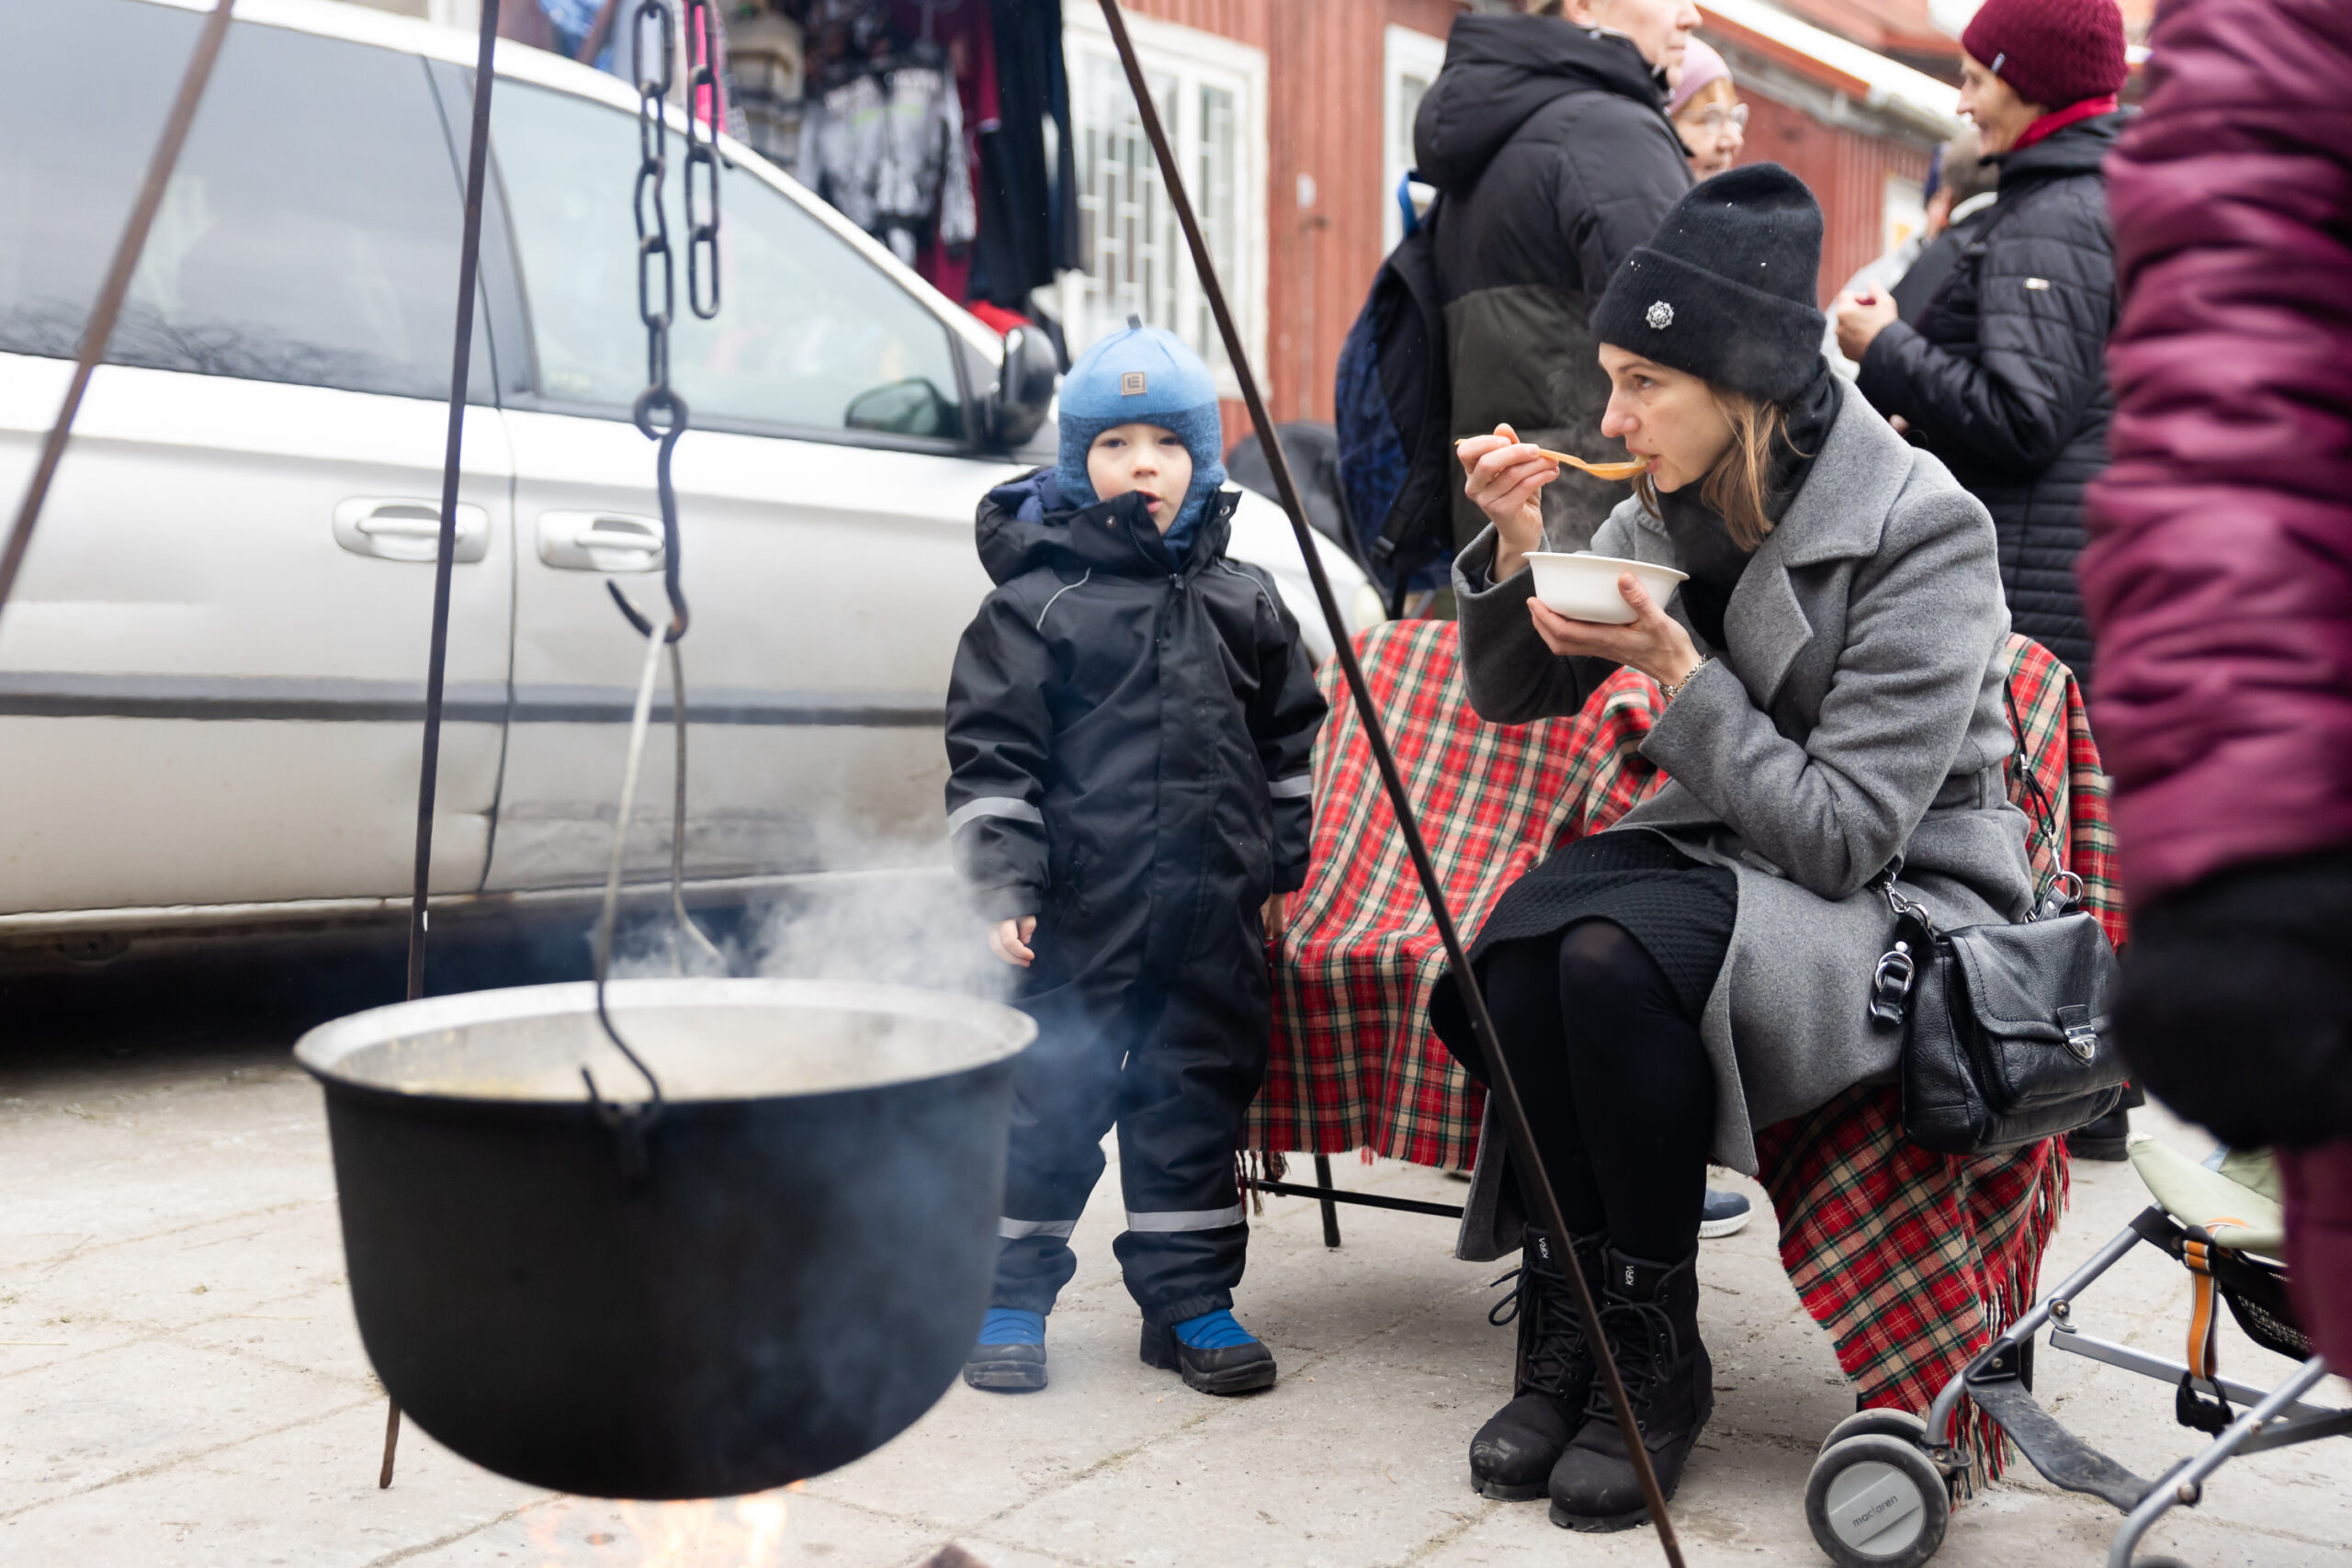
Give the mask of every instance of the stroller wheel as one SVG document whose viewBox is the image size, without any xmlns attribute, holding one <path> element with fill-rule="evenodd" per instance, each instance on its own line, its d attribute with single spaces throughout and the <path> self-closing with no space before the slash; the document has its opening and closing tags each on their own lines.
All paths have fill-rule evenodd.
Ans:
<svg viewBox="0 0 2352 1568">
<path fill-rule="evenodd" d="M 1841 1420 L 1823 1440 L 1817 1452 L 1824 1453 L 1838 1443 L 1853 1437 L 1872 1434 L 1894 1437 L 1920 1447 L 1926 1431 L 1925 1421 L 1914 1413 L 1895 1409 L 1869 1409 L 1860 1411 Z"/>
<path fill-rule="evenodd" d="M 1933 1557 L 1944 1540 L 1951 1507 L 1944 1477 L 1913 1441 L 1881 1432 L 1867 1432 L 1845 1438 L 1820 1455 L 1813 1468 L 1805 1497 L 1806 1518 L 1818 1545 L 1838 1568 L 1917 1568 Z"/>
</svg>

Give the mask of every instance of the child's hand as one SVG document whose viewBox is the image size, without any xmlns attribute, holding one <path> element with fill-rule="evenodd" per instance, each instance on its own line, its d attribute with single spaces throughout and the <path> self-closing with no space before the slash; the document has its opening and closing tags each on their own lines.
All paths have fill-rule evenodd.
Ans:
<svg viewBox="0 0 2352 1568">
<path fill-rule="evenodd" d="M 1287 893 L 1275 892 L 1269 895 L 1262 910 L 1262 921 L 1265 939 L 1270 942 L 1279 942 L 1287 931 Z"/>
<path fill-rule="evenodd" d="M 1001 921 L 990 929 L 989 938 L 990 951 L 1001 960 L 1015 966 L 1029 967 L 1034 960 L 1034 953 L 1027 944 L 1034 934 L 1038 918 L 1033 915 Z"/>
</svg>

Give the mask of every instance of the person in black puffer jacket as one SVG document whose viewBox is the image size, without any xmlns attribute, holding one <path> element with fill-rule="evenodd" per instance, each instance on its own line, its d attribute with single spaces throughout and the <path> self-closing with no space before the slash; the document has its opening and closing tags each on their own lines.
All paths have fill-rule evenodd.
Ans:
<svg viewBox="0 0 2352 1568">
<path fill-rule="evenodd" d="M 1225 558 L 1238 492 L 1223 488 L 1216 382 L 1197 355 L 1174 335 L 1135 323 L 1083 355 L 1060 389 L 1061 463 L 991 491 L 979 506 L 976 543 L 996 587 L 962 638 L 952 671 L 946 717 L 948 826 L 955 855 L 1001 956 L 1022 969 L 1016 1004 L 1037 1021 L 1038 1039 L 1013 1065 L 1015 1108 L 992 1306 L 965 1370 L 972 1386 L 1012 1392 L 1045 1387 L 1044 1319 L 1077 1266 L 1068 1238 L 1105 1165 L 1101 1139 L 1116 1123 L 1127 1228 L 1113 1247 L 1143 1317 L 1142 1357 L 1205 1393 L 1236 1393 L 1274 1382 L 1272 1355 L 1231 1316 L 1249 1235 L 1233 1163 L 1243 1117 L 1263 1077 L 1271 1042 L 1269 935 L 1278 935 L 1285 895 L 1304 886 L 1311 835 L 1311 749 L 1327 709 L 1295 625 L 1266 571 Z"/>
<path fill-rule="evenodd" d="M 1420 105 L 1414 131 L 1418 175 L 1442 192 L 1434 220 L 1437 277 L 1445 317 L 1454 433 L 1483 434 L 1509 423 L 1528 441 L 1596 458 L 1615 446 L 1600 434 L 1610 390 L 1588 322 L 1594 303 L 1623 259 L 1645 241 L 1692 183 L 1685 150 L 1664 112 L 1663 70 L 1679 63 L 1699 13 L 1685 0 L 1552 0 L 1542 15 L 1463 15 L 1453 22 L 1444 66 Z M 1580 549 L 1623 495 L 1623 487 L 1567 471 L 1544 493 L 1547 541 L 1553 549 Z M 1487 525 L 1455 479 L 1451 489 L 1455 547 L 1464 547 Z"/>
<path fill-rule="evenodd" d="M 2105 346 L 2117 320 L 2113 239 L 2100 164 L 2125 124 L 2115 96 L 2126 76 L 2122 24 L 2114 0 L 1988 0 L 1965 31 L 1962 110 L 1976 122 L 1987 156 L 1999 164 L 1999 199 L 1915 325 L 1897 321 L 1892 297 L 1839 298 L 1836 324 L 1840 349 L 1860 365 L 1859 389 L 1883 413 L 1904 422 L 1914 443 L 1935 454 L 1993 513 L 2014 630 L 2042 642 L 2088 687 L 2095 649 L 2073 570 L 2086 537 L 2083 511 L 2086 488 L 2105 468 L 2114 402 L 2105 368 Z"/>
</svg>

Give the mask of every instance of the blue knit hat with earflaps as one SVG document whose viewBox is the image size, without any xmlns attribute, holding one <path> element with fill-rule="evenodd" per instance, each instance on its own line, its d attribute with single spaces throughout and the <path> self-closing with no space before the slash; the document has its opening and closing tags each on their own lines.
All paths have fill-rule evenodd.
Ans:
<svg viewBox="0 0 2352 1568">
<path fill-rule="evenodd" d="M 1170 554 L 1182 559 L 1210 499 L 1227 480 L 1221 452 L 1222 429 L 1215 378 L 1199 355 L 1173 333 L 1145 326 L 1132 316 L 1127 325 L 1086 349 L 1066 377 L 1059 391 L 1059 462 L 1055 477 L 1062 503 L 1075 509 L 1099 501 L 1087 471 L 1087 454 L 1098 434 L 1126 423 L 1144 423 L 1170 430 L 1185 445 L 1193 464 L 1190 489 L 1165 536 Z"/>
</svg>

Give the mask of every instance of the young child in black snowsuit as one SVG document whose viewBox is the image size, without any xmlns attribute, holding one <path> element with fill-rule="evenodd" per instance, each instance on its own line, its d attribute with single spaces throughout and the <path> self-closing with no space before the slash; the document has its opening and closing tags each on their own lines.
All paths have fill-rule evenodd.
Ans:
<svg viewBox="0 0 2352 1568">
<path fill-rule="evenodd" d="M 990 491 L 978 512 L 978 548 L 997 586 L 965 635 L 954 668 L 947 717 L 949 826 L 958 866 L 974 891 L 998 955 L 1024 969 L 1017 1003 L 1038 1022 L 1039 1039 L 1016 1065 L 1016 1104 L 993 1304 L 964 1373 L 973 1387 L 1019 1392 L 1046 1386 L 1044 1319 L 1077 1266 L 1068 1239 L 1105 1163 L 1100 1142 L 1115 1122 L 1127 1225 L 1113 1247 L 1143 1316 L 1142 1359 L 1211 1393 L 1242 1393 L 1274 1382 L 1274 1359 L 1230 1314 L 1248 1235 L 1233 1161 L 1243 1117 L 1264 1076 L 1272 1020 L 1265 941 L 1280 930 L 1285 894 L 1303 886 L 1310 840 L 1310 748 L 1326 711 L 1295 625 L 1265 571 L 1224 557 L 1238 492 L 1224 490 L 1215 379 L 1182 339 L 1133 323 L 1084 354 L 1060 389 L 1061 463 Z"/>
</svg>

